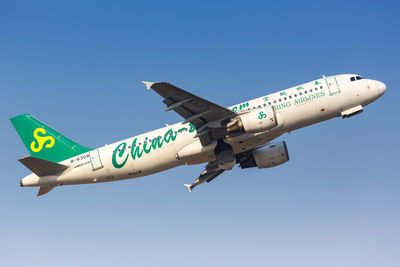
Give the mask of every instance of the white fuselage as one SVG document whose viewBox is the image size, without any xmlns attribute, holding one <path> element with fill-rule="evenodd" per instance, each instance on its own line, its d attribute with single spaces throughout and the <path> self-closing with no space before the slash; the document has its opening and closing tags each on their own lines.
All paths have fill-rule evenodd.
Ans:
<svg viewBox="0 0 400 267">
<path fill-rule="evenodd" d="M 53 186 L 104 182 L 141 177 L 175 167 L 180 165 L 204 163 L 215 159 L 212 151 L 203 153 L 189 160 L 179 159 L 176 154 L 190 145 L 195 148 L 200 145 L 199 138 L 195 137 L 196 133 L 194 126 L 190 124 L 178 123 L 108 145 L 60 162 L 71 167 L 59 174 L 41 177 L 31 173 L 20 182 L 22 186 Z M 346 74 L 323 78 L 306 83 L 236 105 L 228 108 L 238 113 L 273 105 L 276 112 L 279 125 L 279 129 L 255 134 L 244 134 L 223 140 L 231 145 L 235 153 L 245 152 L 268 142 L 285 133 L 342 115 L 346 111 L 358 106 L 365 106 L 377 99 L 383 94 L 386 88 L 384 84 L 374 80 L 365 79 L 350 81 L 355 75 Z"/>
</svg>

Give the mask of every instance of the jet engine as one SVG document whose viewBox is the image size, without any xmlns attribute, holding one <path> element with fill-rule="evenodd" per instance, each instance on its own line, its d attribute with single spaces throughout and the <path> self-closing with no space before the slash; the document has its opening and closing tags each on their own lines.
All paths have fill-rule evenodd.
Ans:
<svg viewBox="0 0 400 267">
<path fill-rule="evenodd" d="M 244 169 L 245 168 L 257 167 L 260 168 L 268 168 L 283 164 L 289 160 L 289 156 L 286 144 L 283 140 L 278 142 L 270 143 L 265 146 L 257 148 L 248 155 L 245 159 L 240 162 L 240 167 Z"/>
<path fill-rule="evenodd" d="M 272 129 L 278 125 L 277 118 L 274 108 L 272 106 L 268 106 L 263 108 L 255 109 L 248 112 L 240 115 L 231 120 L 227 125 L 227 131 L 229 135 L 233 135 L 243 133 L 254 133 L 263 132 Z"/>
</svg>

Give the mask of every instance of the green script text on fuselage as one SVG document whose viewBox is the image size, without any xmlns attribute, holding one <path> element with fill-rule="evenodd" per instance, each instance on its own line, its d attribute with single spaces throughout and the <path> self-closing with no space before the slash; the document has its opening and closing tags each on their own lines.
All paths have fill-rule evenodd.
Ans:
<svg viewBox="0 0 400 267">
<path fill-rule="evenodd" d="M 133 140 L 131 145 L 127 147 L 127 143 L 123 142 L 118 145 L 113 152 L 112 159 L 112 163 L 115 168 L 122 168 L 126 163 L 130 155 L 133 160 L 141 158 L 143 154 L 149 154 L 152 150 L 156 150 L 157 148 L 161 148 L 165 143 L 169 143 L 175 141 L 178 135 L 179 134 L 187 130 L 191 133 L 195 131 L 195 126 L 191 123 L 189 123 L 189 130 L 187 127 L 183 127 L 177 131 L 174 132 L 172 129 L 167 130 L 163 136 L 157 136 L 150 141 L 146 136 L 142 146 L 140 142 L 138 145 L 138 139 L 136 136 Z M 130 150 L 130 154 L 125 152 Z"/>
</svg>

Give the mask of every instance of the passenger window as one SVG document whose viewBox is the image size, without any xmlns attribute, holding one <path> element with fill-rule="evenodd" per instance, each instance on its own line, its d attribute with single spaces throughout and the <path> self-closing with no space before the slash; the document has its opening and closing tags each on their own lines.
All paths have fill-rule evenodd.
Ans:
<svg viewBox="0 0 400 267">
<path fill-rule="evenodd" d="M 305 93 L 306 94 L 307 94 L 307 90 L 303 92 Z"/>
<path fill-rule="evenodd" d="M 294 94 L 294 97 L 297 97 L 297 94 Z"/>
<path fill-rule="evenodd" d="M 292 97 L 290 94 L 289 98 L 291 99 Z"/>
<path fill-rule="evenodd" d="M 323 89 L 323 86 L 320 86 L 320 89 Z"/>
<path fill-rule="evenodd" d="M 316 87 L 315 90 L 316 91 L 319 89 Z"/>
<path fill-rule="evenodd" d="M 275 103 L 276 103 L 276 100 L 272 101 Z"/>
<path fill-rule="evenodd" d="M 350 79 L 351 81 L 355 81 L 355 77 L 351 77 Z"/>
<path fill-rule="evenodd" d="M 300 91 L 299 95 L 301 96 L 302 94 Z"/>
<path fill-rule="evenodd" d="M 264 102 L 263 106 L 266 107 L 266 104 Z"/>
<path fill-rule="evenodd" d="M 310 93 L 314 90 L 310 89 Z"/>
<path fill-rule="evenodd" d="M 285 96 L 284 98 L 285 102 L 287 99 Z"/>
<path fill-rule="evenodd" d="M 281 99 L 279 99 L 279 102 L 281 102 Z"/>
<path fill-rule="evenodd" d="M 267 103 L 270 105 L 271 105 L 271 102 Z"/>
</svg>

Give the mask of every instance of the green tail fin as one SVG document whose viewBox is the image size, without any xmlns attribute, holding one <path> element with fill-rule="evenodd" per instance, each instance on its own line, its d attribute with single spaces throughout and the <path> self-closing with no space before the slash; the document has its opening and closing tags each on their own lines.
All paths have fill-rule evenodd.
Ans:
<svg viewBox="0 0 400 267">
<path fill-rule="evenodd" d="M 10 120 L 29 152 L 31 156 L 42 159 L 54 162 L 60 162 L 64 160 L 89 151 L 92 150 L 76 143 L 69 139 L 32 116 L 28 114 L 24 114 L 9 119 Z"/>
</svg>

